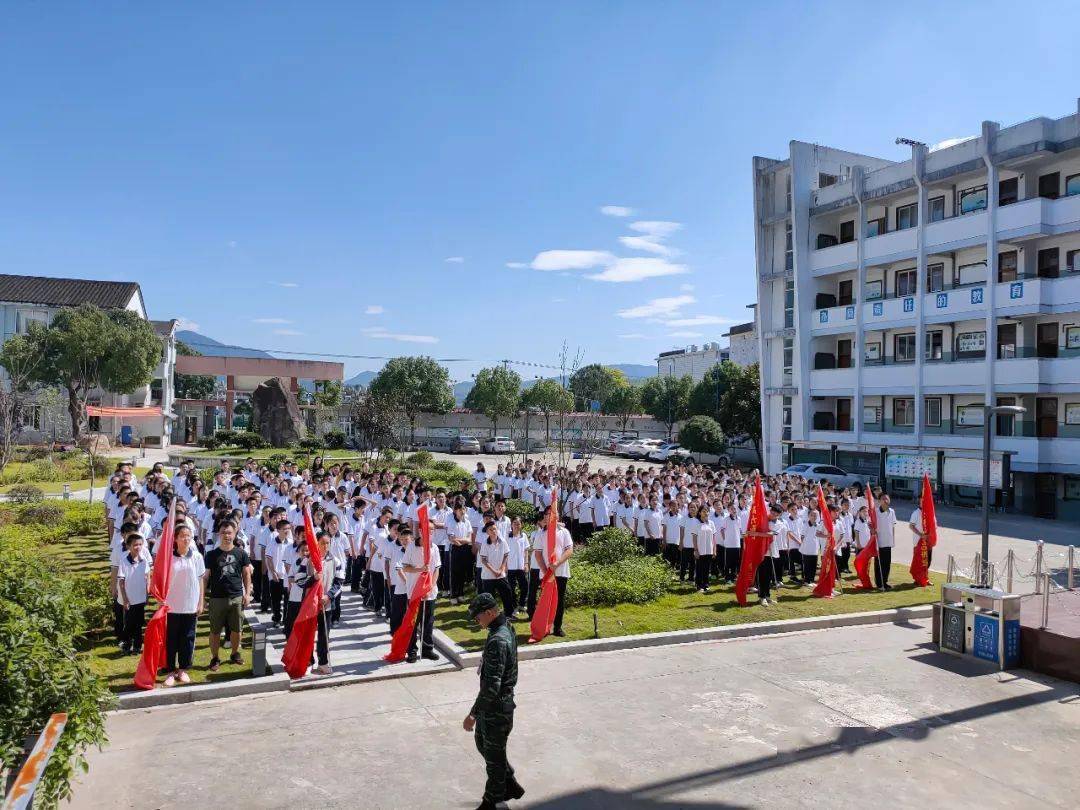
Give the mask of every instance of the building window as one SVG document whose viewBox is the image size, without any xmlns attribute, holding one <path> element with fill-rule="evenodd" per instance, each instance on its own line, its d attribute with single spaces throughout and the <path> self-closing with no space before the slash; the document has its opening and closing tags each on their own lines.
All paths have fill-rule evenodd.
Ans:
<svg viewBox="0 0 1080 810">
<path fill-rule="evenodd" d="M 793 378 L 793 339 L 786 337 L 783 341 L 783 361 L 782 365 L 783 385 L 790 385 Z"/>
<path fill-rule="evenodd" d="M 849 243 L 855 240 L 854 224 L 854 220 L 840 222 L 839 231 L 839 241 L 841 244 L 845 243 Z"/>
<path fill-rule="evenodd" d="M 925 334 L 924 359 L 929 360 L 941 360 L 943 357 L 943 331 L 927 331 Z"/>
<path fill-rule="evenodd" d="M 986 209 L 987 205 L 987 186 L 983 185 L 960 191 L 958 195 L 958 207 L 961 215 L 971 213 L 977 211 Z"/>
<path fill-rule="evenodd" d="M 793 270 L 793 248 L 792 225 L 789 219 L 785 224 L 785 270 Z"/>
<path fill-rule="evenodd" d="M 1066 196 L 1070 196 L 1080 194 L 1080 174 L 1069 175 L 1066 179 L 1065 192 Z"/>
<path fill-rule="evenodd" d="M 893 398 L 893 424 L 896 426 L 914 426 L 915 412 L 914 398 Z"/>
<path fill-rule="evenodd" d="M 836 184 L 840 178 L 836 175 L 825 173 L 819 173 L 818 182 L 818 188 L 824 188 Z"/>
<path fill-rule="evenodd" d="M 978 284 L 986 282 L 987 277 L 986 266 L 986 262 L 978 262 L 965 265 L 961 265 L 958 269 L 958 281 L 960 285 Z"/>
<path fill-rule="evenodd" d="M 49 322 L 48 312 L 46 310 L 34 309 L 19 309 L 16 313 L 16 333 L 21 335 L 27 334 L 30 324 L 36 323 L 47 327 Z"/>
<path fill-rule="evenodd" d="M 939 196 L 928 199 L 928 222 L 942 221 L 945 217 L 945 196 Z"/>
<path fill-rule="evenodd" d="M 941 417 L 941 408 L 942 402 L 941 398 L 934 397 L 924 399 L 925 408 L 924 419 L 924 425 L 928 427 L 940 427 L 942 422 Z"/>
<path fill-rule="evenodd" d="M 895 292 L 897 297 L 915 295 L 917 291 L 917 275 L 915 267 L 896 271 L 895 278 Z"/>
<path fill-rule="evenodd" d="M 1038 251 L 1037 267 L 1037 273 L 1040 278 L 1057 278 L 1059 274 L 1059 248 L 1055 247 L 1043 249 Z"/>
<path fill-rule="evenodd" d="M 1039 177 L 1038 188 L 1040 197 L 1052 199 L 1058 198 L 1060 191 L 1060 172 L 1053 172 Z"/>
<path fill-rule="evenodd" d="M 1018 202 L 1018 178 L 1011 178 L 999 181 L 999 205 L 1003 206 Z"/>
<path fill-rule="evenodd" d="M 884 234 L 887 232 L 887 224 L 885 218 L 883 217 L 867 221 L 866 227 L 866 236 L 869 238 Z"/>
<path fill-rule="evenodd" d="M 794 289 L 794 279 L 789 279 L 785 281 L 784 303 L 784 328 L 793 328 L 794 322 L 794 300 L 795 296 Z"/>
<path fill-rule="evenodd" d="M 900 206 L 896 209 L 895 219 L 896 223 L 896 230 L 902 230 L 911 228 L 917 226 L 918 222 L 918 210 L 917 203 L 911 203 L 911 204 Z"/>
<path fill-rule="evenodd" d="M 1001 252 L 998 258 L 998 283 L 1015 281 L 1017 278 L 1018 256 L 1017 251 Z"/>
<path fill-rule="evenodd" d="M 908 334 L 899 334 L 894 336 L 894 358 L 895 362 L 914 362 L 916 354 L 916 342 L 914 333 Z"/>
<path fill-rule="evenodd" d="M 789 213 L 792 209 L 792 179 L 790 174 L 785 177 L 786 183 L 786 198 L 787 210 Z"/>
<path fill-rule="evenodd" d="M 1016 341 L 1017 325 L 1014 323 L 999 323 L 997 330 L 997 355 L 998 359 L 1012 359 L 1016 357 Z"/>
<path fill-rule="evenodd" d="M 1080 250 L 1068 250 L 1066 256 L 1066 260 L 1065 273 L 1080 273 Z"/>
<path fill-rule="evenodd" d="M 791 465 L 791 449 L 792 445 L 789 443 L 783 443 L 781 448 L 782 454 L 782 467 L 786 468 Z"/>
<path fill-rule="evenodd" d="M 1064 500 L 1080 500 L 1080 477 L 1076 476 L 1063 476 L 1064 486 Z"/>
<path fill-rule="evenodd" d="M 944 263 L 931 264 L 927 266 L 927 292 L 936 292 L 944 289 Z"/>
<path fill-rule="evenodd" d="M 986 336 L 985 330 L 976 332 L 965 332 L 959 333 L 956 337 L 955 356 L 960 359 L 982 358 L 985 354 Z"/>
<path fill-rule="evenodd" d="M 38 405 L 27 405 L 22 408 L 21 418 L 22 428 L 30 430 L 40 430 L 42 422 L 42 406 Z"/>
</svg>

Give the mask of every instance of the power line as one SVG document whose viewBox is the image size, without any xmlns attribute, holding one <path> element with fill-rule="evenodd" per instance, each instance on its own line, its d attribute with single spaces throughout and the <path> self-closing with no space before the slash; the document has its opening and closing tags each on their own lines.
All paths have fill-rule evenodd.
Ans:
<svg viewBox="0 0 1080 810">
<path fill-rule="evenodd" d="M 383 356 L 320 352 L 312 352 L 241 346 L 237 345 L 183 340 L 188 346 L 220 349 L 224 348 L 255 352 L 341 359 L 374 360 L 390 360 L 395 358 L 388 356 Z M 436 362 L 445 363 L 453 363 L 466 362 L 473 363 L 496 362 L 506 365 L 511 365 L 560 370 L 562 367 L 530 361 L 503 359 L 495 361 L 471 358 L 434 358 Z"/>
</svg>

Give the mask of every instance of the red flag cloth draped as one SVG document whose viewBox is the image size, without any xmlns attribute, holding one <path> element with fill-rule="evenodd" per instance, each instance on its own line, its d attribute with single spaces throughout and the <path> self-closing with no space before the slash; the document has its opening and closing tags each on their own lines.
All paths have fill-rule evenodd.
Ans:
<svg viewBox="0 0 1080 810">
<path fill-rule="evenodd" d="M 756 570 L 766 556 L 772 537 L 768 522 L 769 515 L 760 478 L 756 476 L 754 496 L 751 507 L 740 567 L 735 586 L 736 597 L 740 605 L 747 605 L 747 594 L 756 574 Z"/>
<path fill-rule="evenodd" d="M 322 580 L 321 576 L 323 565 L 309 506 L 304 505 L 304 522 L 309 561 L 316 582 L 307 589 L 282 655 L 282 663 L 289 676 L 294 679 L 301 678 L 307 673 L 315 643 L 318 617 L 322 610 L 321 600 L 323 595 Z"/>
<path fill-rule="evenodd" d="M 134 676 L 134 683 L 138 688 L 150 690 L 155 688 L 157 673 L 166 663 L 166 634 L 168 607 L 165 601 L 168 593 L 171 576 L 175 526 L 175 495 L 170 504 L 170 510 L 162 529 L 148 592 L 157 601 L 158 606 L 146 627 L 144 634 L 143 651 Z"/>
<path fill-rule="evenodd" d="M 870 589 L 874 587 L 871 581 L 869 573 L 869 565 L 871 560 L 877 557 L 877 522 L 876 509 L 872 492 L 868 483 L 866 489 L 867 506 L 871 531 L 870 543 L 858 553 L 855 559 L 854 566 L 860 581 L 860 589 Z"/>
<path fill-rule="evenodd" d="M 431 588 L 432 578 L 429 569 L 431 552 L 428 507 L 426 503 L 418 510 L 417 515 L 422 544 L 424 569 L 410 595 L 405 616 L 392 637 L 390 651 L 382 659 L 393 664 L 405 660 L 409 645 L 412 639 L 419 610 L 420 603 Z"/>
<path fill-rule="evenodd" d="M 826 530 L 827 539 L 823 552 L 817 583 L 813 591 L 813 596 L 821 598 L 832 598 L 837 577 L 837 570 L 835 556 L 834 520 L 827 506 L 822 488 L 818 483 L 817 491 L 818 508 L 822 522 Z"/>
<path fill-rule="evenodd" d="M 557 610 L 558 596 L 553 564 L 556 559 L 556 534 L 558 526 L 557 504 L 558 500 L 558 490 L 554 487 L 549 508 L 545 556 L 547 563 L 547 570 L 541 582 L 541 589 L 530 625 L 530 636 L 528 643 L 538 643 L 554 630 L 554 621 Z"/>
<path fill-rule="evenodd" d="M 930 582 L 929 575 L 930 549 L 936 545 L 937 534 L 936 517 L 932 489 L 928 474 L 924 474 L 922 492 L 920 500 L 921 526 L 924 536 L 919 539 L 913 551 L 912 562 L 909 570 L 916 585 L 923 587 L 929 586 Z"/>
</svg>

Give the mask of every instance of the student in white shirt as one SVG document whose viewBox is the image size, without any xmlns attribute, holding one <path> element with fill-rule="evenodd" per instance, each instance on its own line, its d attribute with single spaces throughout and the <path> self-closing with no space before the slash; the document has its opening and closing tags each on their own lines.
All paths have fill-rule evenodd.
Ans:
<svg viewBox="0 0 1080 810">
<path fill-rule="evenodd" d="M 473 528 L 471 523 L 466 517 L 464 504 L 460 500 L 454 504 L 451 521 L 447 525 L 447 534 L 450 547 L 450 571 L 448 582 L 452 605 L 460 604 L 464 598 L 464 589 L 472 575 L 473 559 L 472 544 Z"/>
<path fill-rule="evenodd" d="M 293 545 L 291 533 L 293 527 L 284 516 L 284 511 L 278 506 L 274 512 L 277 521 L 273 537 L 268 541 L 264 557 L 264 563 L 267 579 L 267 585 L 273 626 L 276 627 L 281 623 L 285 584 L 287 576 L 285 561 L 286 553 Z"/>
<path fill-rule="evenodd" d="M 528 600 L 529 582 L 526 567 L 529 556 L 530 540 L 523 532 L 521 518 L 517 517 L 512 519 L 510 535 L 506 538 L 509 549 L 507 569 L 508 583 L 512 591 L 515 613 L 507 618 L 516 618 L 523 614 L 525 606 Z"/>
<path fill-rule="evenodd" d="M 175 546 L 171 560 L 158 560 L 157 565 L 172 565 L 169 588 L 165 601 L 168 607 L 166 633 L 166 667 L 171 671 L 164 682 L 165 687 L 170 687 L 179 682 L 183 684 L 191 683 L 187 670 L 191 667 L 195 645 L 197 617 L 203 612 L 205 592 L 205 567 L 203 557 L 195 548 L 190 530 L 184 523 L 176 527 L 174 537 Z"/>
<path fill-rule="evenodd" d="M 816 580 L 818 561 L 818 556 L 823 545 L 824 527 L 817 509 L 809 508 L 806 521 L 800 532 L 800 552 L 802 564 L 802 579 L 805 586 L 813 586 Z"/>
<path fill-rule="evenodd" d="M 123 635 L 121 642 L 124 654 L 140 654 L 142 649 L 148 584 L 152 573 L 152 565 L 149 555 L 145 553 L 145 542 L 140 534 L 133 532 L 127 536 L 125 553 L 120 557 L 117 578 L 117 590 L 124 612 Z"/>
<path fill-rule="evenodd" d="M 484 539 L 478 548 L 478 559 L 481 564 L 481 592 L 491 593 L 502 601 L 504 614 L 509 618 L 513 616 L 516 608 L 512 591 L 507 580 L 507 574 L 510 551 L 509 544 L 500 536 L 497 525 L 493 522 L 487 522 L 484 528 Z"/>
<path fill-rule="evenodd" d="M 721 542 L 724 556 L 723 577 L 725 584 L 733 583 L 737 578 L 741 563 L 742 534 L 740 517 L 736 508 L 731 505 L 720 521 Z"/>
<path fill-rule="evenodd" d="M 675 499 L 671 499 L 668 504 L 668 510 L 663 516 L 661 520 L 662 535 L 665 543 L 664 556 L 673 570 L 677 570 L 679 562 L 679 549 L 682 541 L 683 519 L 679 511 L 678 503 Z"/>
<path fill-rule="evenodd" d="M 699 509 L 691 538 L 695 560 L 695 586 L 698 591 L 704 594 L 708 594 L 709 584 L 709 578 L 716 547 L 715 529 L 710 519 L 710 507 L 702 505 Z"/>
<path fill-rule="evenodd" d="M 875 563 L 875 579 L 877 587 L 887 591 L 892 589 L 888 582 L 891 565 L 892 550 L 895 544 L 895 529 L 897 522 L 895 511 L 890 507 L 891 499 L 887 494 L 882 494 L 877 506 L 877 521 L 878 557 Z"/>
<path fill-rule="evenodd" d="M 420 639 L 421 657 L 430 660 L 439 660 L 439 655 L 434 651 L 433 635 L 436 601 L 438 594 L 439 571 L 442 559 L 439 546 L 432 542 L 430 548 L 430 553 L 427 569 L 431 577 L 431 584 L 426 594 L 417 594 L 416 589 L 420 576 L 425 571 L 422 538 L 417 532 L 413 541 L 406 544 L 401 567 L 405 577 L 406 592 L 409 600 L 421 596 L 420 608 L 412 638 L 407 653 L 407 661 L 411 663 L 416 661 L 417 639 Z"/>
<path fill-rule="evenodd" d="M 556 527 L 554 560 L 548 560 L 547 543 L 547 526 L 550 519 L 550 511 L 543 511 L 538 518 L 538 529 L 533 535 L 532 555 L 538 567 L 538 578 L 541 582 L 546 577 L 548 569 L 552 568 L 557 588 L 558 601 L 553 627 L 553 635 L 561 637 L 565 636 L 562 626 L 564 611 L 566 586 L 570 576 L 569 560 L 574 550 L 573 541 L 568 530 L 561 524 Z M 535 611 L 532 592 L 530 592 L 530 610 Z"/>
<path fill-rule="evenodd" d="M 913 547 L 917 547 L 920 540 L 924 537 L 928 537 L 928 533 L 924 531 L 923 522 L 923 514 L 920 506 L 916 506 L 909 519 L 909 526 L 912 536 Z M 932 563 L 932 554 L 933 550 L 928 541 L 927 546 L 927 567 Z"/>
<path fill-rule="evenodd" d="M 853 517 L 850 512 L 850 500 L 843 497 L 840 502 L 840 510 L 835 523 L 837 534 L 837 544 L 836 548 L 838 571 L 844 573 L 849 573 L 850 556 L 853 537 Z"/>
<path fill-rule="evenodd" d="M 638 514 L 638 525 L 645 542 L 645 553 L 651 556 L 660 554 L 663 541 L 663 530 L 662 525 L 663 513 L 659 506 L 658 497 L 654 494 L 649 497 L 647 507 L 640 510 Z"/>
<path fill-rule="evenodd" d="M 434 507 L 429 509 L 429 523 L 432 535 L 431 542 L 439 548 L 441 559 L 446 562 L 440 566 L 438 588 L 441 595 L 447 595 L 449 591 L 449 576 L 450 570 L 448 526 L 453 519 L 453 510 L 447 506 L 446 492 L 439 488 L 436 493 Z"/>
</svg>

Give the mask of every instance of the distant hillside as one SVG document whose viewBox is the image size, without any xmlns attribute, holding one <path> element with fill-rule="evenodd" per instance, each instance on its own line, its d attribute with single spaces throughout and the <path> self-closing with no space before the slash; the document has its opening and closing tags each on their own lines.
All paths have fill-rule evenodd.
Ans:
<svg viewBox="0 0 1080 810">
<path fill-rule="evenodd" d="M 232 348 L 209 337 L 193 331 L 185 330 L 177 330 L 176 335 L 177 339 L 183 341 L 203 355 L 221 357 L 244 357 L 271 358 L 274 356 L 262 350 L 249 350 Z"/>
<path fill-rule="evenodd" d="M 378 373 L 374 371 L 363 371 L 351 378 L 345 380 L 344 385 L 351 387 L 362 387 L 366 388 Z"/>
<path fill-rule="evenodd" d="M 628 364 L 615 364 L 611 367 L 622 371 L 629 379 L 634 380 L 644 379 L 649 377 L 656 376 L 657 367 L 654 365 Z"/>
</svg>

